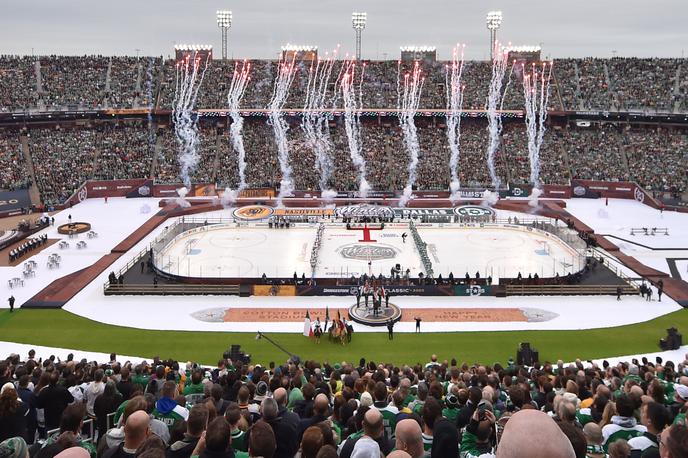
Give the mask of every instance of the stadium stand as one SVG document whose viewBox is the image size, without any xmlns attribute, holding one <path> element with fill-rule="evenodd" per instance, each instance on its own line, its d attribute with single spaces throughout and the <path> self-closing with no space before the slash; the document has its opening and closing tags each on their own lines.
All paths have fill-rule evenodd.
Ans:
<svg viewBox="0 0 688 458">
<path fill-rule="evenodd" d="M 224 355 L 215 367 L 160 359 L 134 364 L 111 355 L 109 362 L 67 360 L 24 358 L 14 354 L 0 362 L 0 449 L 19 453 L 11 456 L 53 456 L 70 447 L 82 447 L 90 457 L 135 456 L 147 448 L 154 437 L 160 456 L 260 456 L 264 457 L 435 456 L 554 456 L 563 457 L 604 455 L 622 447 L 645 455 L 662 449 L 665 456 L 679 458 L 688 448 L 688 430 L 685 425 L 688 408 L 688 361 L 636 360 L 614 364 L 532 362 L 529 366 L 514 363 L 486 365 L 459 363 L 456 359 L 440 361 L 434 354 L 426 364 L 398 365 L 360 359 L 359 363 L 303 361 L 293 358 L 284 363 L 252 364 L 245 355 Z M 390 455 L 393 449 L 406 451 L 409 455 Z"/>
<path fill-rule="evenodd" d="M 156 108 L 147 120 L 122 117 L 78 124 L 53 122 L 37 126 L 12 124 L 0 129 L 0 148 L 5 166 L 0 184 L 4 190 L 28 186 L 33 181 L 26 164 L 27 156 L 34 164 L 35 182 L 45 204 L 63 203 L 84 180 L 154 177 L 160 183 L 179 183 L 176 142 L 166 114 L 174 99 L 175 61 L 149 57 L 65 56 L 1 56 L 0 69 L 0 112 L 55 109 L 145 108 Z M 677 197 L 686 191 L 687 132 L 678 125 L 594 121 L 590 128 L 562 119 L 550 121 L 541 153 L 541 180 L 547 184 L 568 184 L 570 179 L 634 180 L 647 189 Z M 550 109 L 557 110 L 636 110 L 677 112 L 687 107 L 688 82 L 682 59 L 583 59 L 555 59 Z M 362 151 L 368 161 L 368 179 L 374 189 L 402 189 L 406 181 L 405 154 L 396 117 L 362 116 Z M 192 179 L 221 186 L 237 186 L 236 156 L 228 137 L 226 120 L 203 120 L 200 127 L 199 164 Z M 449 181 L 448 150 L 443 115 L 417 117 L 421 153 L 416 186 L 420 189 L 445 190 Z M 247 179 L 249 187 L 275 187 L 281 179 L 272 132 L 264 117 L 245 116 L 244 137 L 247 162 Z M 462 186 L 485 186 L 491 182 L 484 160 L 487 137 L 485 118 L 467 118 L 462 121 L 461 150 L 459 169 Z M 530 176 L 525 129 L 519 118 L 507 118 L 496 158 L 498 173 L 503 182 L 528 183 Z M 410 70 L 410 64 L 393 61 L 368 61 L 365 67 L 363 107 L 372 110 L 394 109 L 397 104 L 397 72 Z M 313 153 L 305 141 L 298 116 L 289 116 L 289 142 L 296 189 L 311 190 L 319 188 Z M 356 186 L 356 171 L 351 161 L 341 116 L 329 121 L 335 171 L 330 183 L 334 189 L 353 190 Z M 228 79 L 237 62 L 214 60 L 209 62 L 199 94 L 198 109 L 225 108 Z M 254 59 L 242 109 L 265 109 L 270 96 L 277 62 Z M 468 61 L 464 70 L 465 109 L 483 110 L 490 69 L 489 62 Z M 423 63 L 424 82 L 420 110 L 445 109 L 445 61 Z M 300 61 L 286 108 L 302 108 L 310 63 Z M 506 109 L 522 109 L 522 89 L 514 74 L 505 99 Z M 21 139 L 25 137 L 27 150 L 22 149 Z M 337 62 L 333 74 L 340 70 Z"/>
</svg>

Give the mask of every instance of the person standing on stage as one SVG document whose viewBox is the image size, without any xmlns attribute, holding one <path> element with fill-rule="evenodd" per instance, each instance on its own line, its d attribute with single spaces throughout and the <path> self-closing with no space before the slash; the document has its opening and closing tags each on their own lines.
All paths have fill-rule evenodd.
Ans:
<svg viewBox="0 0 688 458">
<path fill-rule="evenodd" d="M 418 316 L 419 317 L 414 317 L 415 323 L 416 323 L 415 327 L 415 331 L 418 333 L 420 333 L 420 324 L 422 320 L 422 318 Z"/>
</svg>

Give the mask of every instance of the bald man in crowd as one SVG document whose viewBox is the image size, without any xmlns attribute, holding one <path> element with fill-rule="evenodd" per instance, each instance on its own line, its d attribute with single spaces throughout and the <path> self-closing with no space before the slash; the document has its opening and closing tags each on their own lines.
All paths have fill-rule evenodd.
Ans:
<svg viewBox="0 0 688 458">
<path fill-rule="evenodd" d="M 381 452 L 386 455 L 390 453 L 393 444 L 388 440 L 384 433 L 384 428 L 383 417 L 380 411 L 376 409 L 370 409 L 365 413 L 362 424 L 363 428 L 363 434 L 355 434 L 349 437 L 342 445 L 340 453 L 340 458 L 347 458 L 351 457 L 356 444 L 362 437 L 367 437 L 378 443 Z M 422 439 L 421 441 L 421 452 L 422 450 Z"/>
<path fill-rule="evenodd" d="M 532 409 L 515 412 L 507 422 L 497 449 L 496 458 L 576 458 L 574 450 L 569 440 L 553 419 L 543 412 Z"/>
<path fill-rule="evenodd" d="M 321 393 L 315 397 L 313 408 L 313 416 L 301 420 L 299 425 L 298 438 L 298 443 L 300 443 L 305 430 L 314 425 L 321 422 L 326 421 L 329 415 L 329 399 L 325 394 Z"/>
<path fill-rule="evenodd" d="M 150 420 L 149 415 L 144 410 L 138 410 L 129 416 L 124 427 L 124 441 L 118 446 L 113 447 L 109 449 L 104 453 L 103 458 L 132 458 L 136 455 L 136 450 L 146 439 L 150 434 L 149 424 Z"/>
<path fill-rule="evenodd" d="M 422 432 L 418 422 L 412 419 L 405 419 L 397 423 L 395 431 L 395 436 L 396 440 L 395 447 L 398 450 L 402 450 L 408 453 L 413 458 L 419 458 L 424 456 L 424 450 L 422 436 Z"/>
</svg>

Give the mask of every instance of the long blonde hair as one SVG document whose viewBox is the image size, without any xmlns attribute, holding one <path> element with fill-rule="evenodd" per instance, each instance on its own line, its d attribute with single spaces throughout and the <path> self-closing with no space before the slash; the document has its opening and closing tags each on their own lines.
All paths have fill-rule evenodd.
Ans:
<svg viewBox="0 0 688 458">
<path fill-rule="evenodd" d="M 601 428 L 608 424 L 612 423 L 612 418 L 616 413 L 615 402 L 608 402 L 604 409 L 602 416 L 602 420 L 598 423 Z"/>
</svg>

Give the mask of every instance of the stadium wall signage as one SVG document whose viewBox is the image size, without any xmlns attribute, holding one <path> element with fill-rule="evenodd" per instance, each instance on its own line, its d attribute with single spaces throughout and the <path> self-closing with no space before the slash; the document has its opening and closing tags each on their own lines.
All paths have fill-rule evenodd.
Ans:
<svg viewBox="0 0 688 458">
<path fill-rule="evenodd" d="M 459 296 L 493 296 L 494 294 L 493 287 L 486 285 L 456 285 L 454 288 L 454 295 Z"/>
<path fill-rule="evenodd" d="M 467 205 L 454 208 L 454 213 L 457 215 L 467 217 L 483 217 L 488 216 L 490 217 L 495 216 L 495 212 L 492 208 L 482 206 L 474 205 Z"/>
<path fill-rule="evenodd" d="M 395 216 L 395 212 L 393 208 L 388 206 L 381 206 L 366 204 L 357 204 L 355 205 L 343 206 L 335 208 L 335 214 L 337 217 L 354 218 L 366 217 L 373 218 L 392 218 Z"/>
<path fill-rule="evenodd" d="M 268 218 L 273 215 L 274 211 L 272 207 L 265 206 L 261 205 L 252 205 L 250 206 L 246 206 L 235 209 L 232 214 L 236 218 L 249 221 L 253 221 Z"/>
<path fill-rule="evenodd" d="M 393 296 L 408 295 L 431 296 L 454 296 L 454 287 L 450 286 L 424 285 L 410 285 L 406 286 L 385 286 L 386 291 Z M 356 300 L 355 298 L 357 286 L 297 286 L 296 295 L 301 296 L 351 296 L 354 305 Z M 365 302 L 362 297 L 361 303 Z"/>
<path fill-rule="evenodd" d="M 279 216 L 323 216 L 334 215 L 335 213 L 333 209 L 313 208 L 279 208 L 274 210 L 274 215 Z"/>
</svg>

